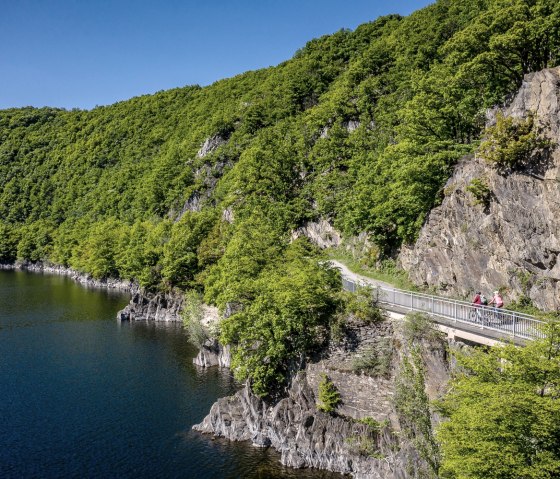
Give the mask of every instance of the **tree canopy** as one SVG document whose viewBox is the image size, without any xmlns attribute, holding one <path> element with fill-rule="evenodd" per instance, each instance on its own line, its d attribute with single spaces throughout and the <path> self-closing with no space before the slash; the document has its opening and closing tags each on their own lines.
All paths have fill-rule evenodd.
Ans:
<svg viewBox="0 0 560 479">
<path fill-rule="evenodd" d="M 333 305 L 331 275 L 308 262 L 318 261 L 311 250 L 305 253 L 306 260 L 296 257 L 291 232 L 311 220 L 326 218 L 347 237 L 365 231 L 382 257 L 394 254 L 403 242 L 413 242 L 429 210 L 440 201 L 440 191 L 457 159 L 475 148 L 482 129 L 485 108 L 503 101 L 518 87 L 525 73 L 560 63 L 560 4 L 554 0 L 440 0 L 406 17 L 391 15 L 310 41 L 289 60 L 277 66 L 219 81 L 207 87 L 191 86 L 146 95 L 88 111 L 30 107 L 0 111 L 0 262 L 47 260 L 99 276 L 133 278 L 149 288 L 194 288 L 223 310 L 232 302 L 244 305 L 235 317 L 243 329 L 229 321 L 224 333 L 235 344 L 252 345 L 247 357 L 235 356 L 247 366 L 246 375 L 262 385 L 288 373 L 289 361 L 311 348 L 311 342 L 290 351 L 289 345 L 296 332 L 316 331 Z M 292 298 L 295 283 L 309 299 L 312 309 Z M 272 325 L 274 344 L 255 338 Z M 276 365 L 273 372 L 259 372 L 264 360 Z"/>
<path fill-rule="evenodd" d="M 441 412 L 450 419 L 439 427 L 437 437 L 441 443 L 442 463 L 440 471 L 441 477 L 479 479 L 508 478 L 545 478 L 558 477 L 560 472 L 560 327 L 557 323 L 550 323 L 546 339 L 529 343 L 524 349 L 513 346 L 494 347 L 488 351 L 476 351 L 456 356 L 462 371 L 451 381 L 449 393 L 440 405 Z"/>
</svg>

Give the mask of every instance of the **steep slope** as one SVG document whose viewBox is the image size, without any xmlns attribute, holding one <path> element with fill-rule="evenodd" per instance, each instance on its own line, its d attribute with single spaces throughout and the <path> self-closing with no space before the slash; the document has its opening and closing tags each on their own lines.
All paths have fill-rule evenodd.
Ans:
<svg viewBox="0 0 560 479">
<path fill-rule="evenodd" d="M 201 424 L 194 426 L 195 430 L 223 437 L 236 441 L 252 441 L 254 445 L 261 447 L 271 446 L 281 453 L 281 463 L 293 467 L 313 467 L 341 472 L 363 479 L 392 479 L 414 477 L 434 477 L 438 459 L 433 443 L 432 426 L 438 420 L 430 414 L 428 401 L 440 398 L 449 376 L 448 348 L 459 347 L 454 343 L 449 344 L 430 328 L 411 334 L 403 320 L 388 320 L 368 326 L 355 319 L 348 322 L 345 338 L 332 342 L 320 361 L 309 364 L 294 377 L 286 397 L 272 405 L 255 396 L 247 385 L 233 396 L 219 399 Z M 325 373 L 332 382 L 342 399 L 333 415 L 318 410 L 320 383 Z M 360 369 L 357 365 L 366 363 L 374 354 L 379 361 L 376 367 Z"/>
<path fill-rule="evenodd" d="M 282 65 L 225 79 L 205 88 L 194 86 L 167 91 L 88 111 L 25 108 L 0 111 L 0 262 L 45 260 L 100 277 L 131 279 L 152 290 L 195 289 L 222 312 L 234 311 L 222 324 L 222 340 L 232 345 L 232 365 L 240 379 L 251 379 L 254 391 L 263 396 L 282 390 L 291 370 L 317 349 L 329 334 L 333 319 L 343 306 L 338 277 L 321 262 L 319 251 L 303 239 L 293 241 L 292 232 L 305 230 L 310 221 L 326 220 L 345 236 L 362 233 L 370 238 L 372 261 L 396 254 L 403 241 L 413 241 L 431 208 L 440 201 L 440 192 L 458 158 L 472 151 L 483 127 L 480 111 L 501 102 L 520 86 L 524 74 L 560 63 L 560 4 L 555 0 L 440 0 L 408 17 L 390 16 L 311 41 Z"/>
<path fill-rule="evenodd" d="M 533 115 L 542 132 L 542 136 L 550 140 L 550 147 L 542 151 L 530 151 L 517 168 L 502 170 L 478 155 L 465 158 L 459 163 L 444 189 L 448 192 L 441 206 L 432 211 L 414 247 L 404 249 L 400 257 L 401 263 L 414 281 L 432 286 L 448 288 L 461 294 L 468 294 L 480 288 L 488 292 L 498 288 L 505 288 L 507 301 L 527 296 L 541 309 L 556 310 L 560 307 L 560 176 L 560 105 L 560 69 L 556 68 L 527 75 L 520 90 L 506 108 L 493 110 L 488 117 L 488 126 L 496 123 L 498 115 L 521 120 Z M 488 187 L 481 202 L 468 190 L 474 179 L 480 181 Z"/>
</svg>

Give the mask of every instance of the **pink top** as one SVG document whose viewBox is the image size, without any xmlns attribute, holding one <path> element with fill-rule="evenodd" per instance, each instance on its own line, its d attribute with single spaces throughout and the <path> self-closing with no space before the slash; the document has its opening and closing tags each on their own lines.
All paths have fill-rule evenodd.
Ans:
<svg viewBox="0 0 560 479">
<path fill-rule="evenodd" d="M 490 304 L 495 304 L 497 308 L 503 307 L 504 303 L 502 298 L 500 294 L 498 293 L 499 294 L 495 294 L 489 303 Z"/>
</svg>

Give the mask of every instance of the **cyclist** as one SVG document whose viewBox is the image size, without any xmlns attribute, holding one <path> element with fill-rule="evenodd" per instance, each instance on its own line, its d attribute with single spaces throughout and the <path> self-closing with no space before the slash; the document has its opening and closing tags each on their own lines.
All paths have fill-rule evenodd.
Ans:
<svg viewBox="0 0 560 479">
<path fill-rule="evenodd" d="M 476 313 L 476 318 L 475 316 L 476 321 L 480 321 L 482 316 L 480 308 L 481 308 L 482 304 L 481 292 L 479 290 L 475 295 L 474 299 L 472 301 L 472 305 L 476 308 L 478 308 L 473 311 Z"/>
<path fill-rule="evenodd" d="M 498 313 L 498 309 L 503 307 L 504 306 L 504 302 L 501 295 L 499 291 L 495 291 L 493 292 L 493 296 L 492 298 L 488 304 L 490 305 L 494 305 L 494 312 L 495 316 L 501 324 L 502 319 L 500 314 Z"/>
<path fill-rule="evenodd" d="M 502 297 L 499 291 L 493 291 L 493 296 L 489 303 L 489 306 L 493 304 L 495 308 L 501 308 L 505 305 L 504 304 Z"/>
</svg>

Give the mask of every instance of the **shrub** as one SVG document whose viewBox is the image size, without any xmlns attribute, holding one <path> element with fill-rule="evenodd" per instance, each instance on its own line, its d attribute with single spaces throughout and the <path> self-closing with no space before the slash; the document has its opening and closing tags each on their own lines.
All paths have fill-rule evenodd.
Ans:
<svg viewBox="0 0 560 479">
<path fill-rule="evenodd" d="M 520 166 L 529 159 L 536 151 L 550 146 L 550 142 L 540 137 L 535 121 L 534 115 L 530 114 L 526 119 L 518 119 L 510 117 L 505 117 L 500 112 L 496 119 L 496 124 L 486 129 L 486 138 L 481 144 L 479 150 L 479 154 L 484 158 L 494 164 L 499 168 L 506 169 L 512 169 Z"/>
<path fill-rule="evenodd" d="M 359 423 L 364 424 L 371 428 L 372 430 L 379 431 L 389 426 L 390 422 L 388 421 L 390 420 L 378 421 L 372 417 L 365 417 L 358 420 Z"/>
<path fill-rule="evenodd" d="M 365 350 L 361 355 L 353 359 L 352 368 L 355 372 L 362 372 L 369 375 L 389 377 L 392 355 L 392 348 L 390 342 L 385 340 L 380 343 Z"/>
<path fill-rule="evenodd" d="M 356 319 L 366 324 L 372 324 L 384 320 L 384 313 L 377 305 L 373 298 L 373 289 L 366 287 L 358 289 L 355 293 L 345 293 L 346 307 L 346 312 L 351 315 Z"/>
<path fill-rule="evenodd" d="M 336 341 L 342 341 L 345 336 L 347 332 L 347 326 L 345 314 L 342 312 L 338 312 L 333 318 L 330 323 L 330 334 L 331 340 Z"/>
<path fill-rule="evenodd" d="M 367 434 L 357 434 L 347 437 L 345 441 L 348 445 L 353 453 L 368 457 L 371 457 L 377 459 L 383 459 L 384 455 L 380 452 L 377 446 L 377 442 L 376 438 L 371 436 Z"/>
<path fill-rule="evenodd" d="M 319 384 L 318 393 L 318 397 L 319 401 L 317 404 L 317 408 L 321 411 L 328 413 L 334 412 L 335 408 L 341 403 L 341 399 L 340 394 L 333 383 L 327 376 L 326 374 L 322 374 L 322 378 Z"/>
<path fill-rule="evenodd" d="M 430 405 L 426 390 L 425 382 L 426 368 L 421 355 L 421 349 L 415 345 L 411 350 L 409 356 L 404 357 L 401 364 L 401 369 L 396 380 L 394 400 L 395 409 L 398 415 L 402 433 L 406 437 L 411 439 L 421 458 L 426 461 L 428 469 L 424 471 L 423 477 L 435 478 L 439 469 L 440 459 L 439 447 L 432 430 Z"/>
<path fill-rule="evenodd" d="M 492 193 L 488 185 L 484 179 L 478 178 L 474 178 L 467 187 L 466 190 L 473 195 L 475 199 L 474 204 L 476 205 L 480 204 L 486 207 L 489 205 Z"/>
<path fill-rule="evenodd" d="M 428 315 L 424 313 L 410 313 L 406 315 L 404 325 L 404 336 L 410 341 L 417 341 L 425 339 L 428 340 L 434 340 L 440 338 L 440 333 L 434 326 Z"/>
<path fill-rule="evenodd" d="M 185 293 L 185 297 L 183 305 L 182 316 L 183 324 L 188 334 L 189 342 L 200 349 L 208 338 L 208 334 L 202 322 L 203 318 L 202 297 L 196 290 L 190 290 Z"/>
</svg>

